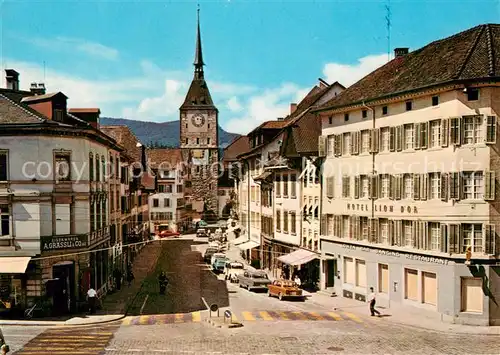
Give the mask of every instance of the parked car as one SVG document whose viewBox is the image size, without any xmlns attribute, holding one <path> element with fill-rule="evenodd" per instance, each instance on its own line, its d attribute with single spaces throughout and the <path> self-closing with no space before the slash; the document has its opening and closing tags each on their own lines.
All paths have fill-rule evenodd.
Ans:
<svg viewBox="0 0 500 355">
<path fill-rule="evenodd" d="M 302 291 L 295 282 L 288 280 L 276 280 L 267 286 L 268 288 L 268 293 L 269 297 L 277 296 L 279 300 L 283 300 L 285 298 L 296 298 L 305 299 L 303 295 Z"/>
<path fill-rule="evenodd" d="M 168 230 L 163 230 L 163 231 L 159 233 L 159 237 L 162 238 L 166 238 L 171 237 L 178 238 L 180 235 L 180 233 Z"/>
<path fill-rule="evenodd" d="M 219 251 L 219 249 L 218 248 L 210 247 L 208 248 L 207 248 L 204 254 L 203 258 L 206 263 L 211 263 L 212 257 L 213 255 Z"/>
<path fill-rule="evenodd" d="M 210 263 L 213 267 L 217 259 L 227 259 L 227 256 L 223 253 L 218 252 L 213 254 Z"/>
<path fill-rule="evenodd" d="M 221 258 L 216 258 L 214 263 L 213 264 L 213 269 L 214 273 L 218 273 L 217 274 L 225 272 L 224 271 L 224 269 L 226 264 L 229 260 L 228 258 L 224 257 L 225 258 L 219 257 Z"/>
<path fill-rule="evenodd" d="M 230 281 L 232 283 L 237 283 L 238 281 L 238 275 L 242 275 L 245 271 L 244 266 L 245 265 L 239 262 L 229 262 L 225 264 L 224 272 L 225 276 L 225 279 Z"/>
<path fill-rule="evenodd" d="M 239 285 L 240 287 L 245 288 L 250 291 L 256 289 L 267 289 L 267 285 L 271 283 L 267 275 L 264 271 L 246 271 L 242 274 L 238 275 Z"/>
<path fill-rule="evenodd" d="M 209 236 L 205 228 L 199 228 L 198 230 L 197 228 L 196 236 L 199 238 L 203 237 L 207 237 Z"/>
</svg>

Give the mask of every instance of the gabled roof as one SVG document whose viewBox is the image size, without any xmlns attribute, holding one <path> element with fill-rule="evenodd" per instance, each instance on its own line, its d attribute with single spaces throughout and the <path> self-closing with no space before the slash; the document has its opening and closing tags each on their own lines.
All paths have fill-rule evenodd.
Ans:
<svg viewBox="0 0 500 355">
<path fill-rule="evenodd" d="M 67 99 L 68 97 L 61 92 L 56 92 L 54 93 L 50 93 L 42 95 L 36 95 L 22 98 L 21 102 L 24 103 L 31 102 L 29 103 L 35 102 L 48 100 L 53 98 L 57 96 L 61 96 Z"/>
<path fill-rule="evenodd" d="M 190 108 L 210 108 L 215 109 L 215 107 L 211 97 L 211 95 L 206 82 L 204 79 L 193 79 L 190 86 L 184 102 L 181 107 L 181 109 Z"/>
<path fill-rule="evenodd" d="M 334 109 L 393 96 L 436 86 L 479 79 L 490 80 L 494 78 L 499 79 L 500 75 L 500 24 L 487 24 L 477 26 L 443 39 L 435 41 L 421 48 L 403 56 L 397 57 L 366 76 L 348 88 L 339 95 L 321 106 L 319 110 Z"/>
<path fill-rule="evenodd" d="M 21 104 L 19 104 L 10 99 L 7 95 L 0 94 L 0 124 L 31 124 L 36 123 L 40 124 L 48 121 L 48 118 L 34 110 Z"/>
<path fill-rule="evenodd" d="M 126 153 L 132 160 L 132 162 L 141 162 L 141 156 L 142 152 L 140 147 L 137 147 L 137 143 L 140 143 L 140 141 L 128 127 L 123 125 L 123 126 L 118 125 L 114 126 L 110 125 L 108 126 L 100 126 L 100 131 L 107 135 L 111 137 L 120 145 L 124 148 Z"/>
<path fill-rule="evenodd" d="M 246 136 L 240 136 L 236 138 L 224 149 L 223 156 L 223 161 L 235 161 L 237 160 L 237 156 L 246 152 L 249 148 L 249 138 Z"/>
<path fill-rule="evenodd" d="M 70 113 L 93 113 L 100 114 L 101 112 L 99 108 L 72 108 L 68 109 L 69 114 Z"/>
<path fill-rule="evenodd" d="M 150 166 L 156 169 L 160 167 L 173 169 L 179 164 L 183 162 L 183 159 L 181 149 L 177 148 L 155 148 L 151 149 L 147 149 L 147 154 Z"/>
<path fill-rule="evenodd" d="M 318 138 L 321 134 L 321 122 L 317 118 L 315 114 L 309 110 L 303 114 L 303 115 L 296 119 L 294 123 L 285 128 L 285 137 L 283 141 L 282 151 L 284 156 L 291 157 L 296 157 L 305 154 L 315 155 L 318 151 Z"/>
</svg>

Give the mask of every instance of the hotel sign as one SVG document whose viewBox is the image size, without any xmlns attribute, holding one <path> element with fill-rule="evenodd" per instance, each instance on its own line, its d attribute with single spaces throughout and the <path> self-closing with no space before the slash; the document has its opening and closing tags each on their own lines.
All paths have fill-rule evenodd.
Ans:
<svg viewBox="0 0 500 355">
<path fill-rule="evenodd" d="M 376 204 L 374 206 L 374 212 L 402 213 L 413 214 L 417 214 L 418 210 L 416 206 L 404 206 L 396 207 L 392 205 Z M 356 211 L 364 211 L 369 212 L 371 209 L 369 204 L 361 203 L 347 203 L 347 210 Z"/>
<path fill-rule="evenodd" d="M 344 249 L 356 250 L 375 253 L 381 255 L 401 258 L 403 257 L 409 260 L 412 260 L 437 264 L 448 265 L 449 261 L 445 259 L 429 256 L 421 255 L 406 253 L 402 253 L 397 251 L 378 249 L 361 246 L 358 246 L 350 244 L 341 244 Z"/>
<path fill-rule="evenodd" d="M 88 246 L 88 235 L 72 235 L 70 236 L 47 236 L 41 237 L 41 251 L 44 252 L 62 250 L 80 249 Z"/>
</svg>

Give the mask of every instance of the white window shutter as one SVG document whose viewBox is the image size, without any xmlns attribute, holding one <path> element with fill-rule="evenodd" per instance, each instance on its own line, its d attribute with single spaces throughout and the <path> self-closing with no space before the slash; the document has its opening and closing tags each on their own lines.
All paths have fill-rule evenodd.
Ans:
<svg viewBox="0 0 500 355">
<path fill-rule="evenodd" d="M 417 123 L 413 125 L 414 127 L 415 136 L 414 137 L 414 149 L 420 149 L 421 147 L 421 140 L 422 142 L 421 133 L 421 124 L 419 123 Z"/>
<path fill-rule="evenodd" d="M 447 147 L 448 145 L 450 132 L 449 131 L 449 120 L 447 119 L 442 119 L 441 122 L 441 146 L 443 147 Z"/>
<path fill-rule="evenodd" d="M 420 176 L 421 184 L 420 199 L 424 201 L 427 200 L 428 196 L 428 183 L 429 175 L 427 174 L 421 174 Z"/>
<path fill-rule="evenodd" d="M 440 226 L 440 251 L 445 253 L 448 252 L 448 236 L 447 225 L 443 223 L 441 223 Z"/>
</svg>

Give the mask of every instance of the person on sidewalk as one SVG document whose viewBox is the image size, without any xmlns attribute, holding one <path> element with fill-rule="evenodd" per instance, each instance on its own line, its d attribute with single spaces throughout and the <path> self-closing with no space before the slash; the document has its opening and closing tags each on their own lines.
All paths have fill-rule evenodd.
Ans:
<svg viewBox="0 0 500 355">
<path fill-rule="evenodd" d="M 163 295 L 165 294 L 166 288 L 168 284 L 168 279 L 165 273 L 165 272 L 162 271 L 160 274 L 158 279 L 159 283 L 160 294 Z"/>
<path fill-rule="evenodd" d="M 298 274 L 296 274 L 294 280 L 294 281 L 297 285 L 298 288 L 301 288 L 301 279 L 300 279 Z"/>
<path fill-rule="evenodd" d="M 369 300 L 371 316 L 375 316 L 376 315 L 380 316 L 381 313 L 377 310 L 375 309 L 376 301 L 376 296 L 373 287 L 370 287 L 370 291 Z"/>
<path fill-rule="evenodd" d="M 87 302 L 88 300 L 90 314 L 94 314 L 96 310 L 96 306 L 97 292 L 93 288 L 91 285 L 87 293 Z"/>
<path fill-rule="evenodd" d="M 127 278 L 128 286 L 130 287 L 132 282 L 134 279 L 135 278 L 132 270 L 132 265 L 129 263 L 127 271 Z"/>
</svg>

